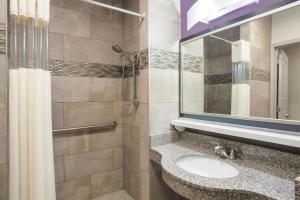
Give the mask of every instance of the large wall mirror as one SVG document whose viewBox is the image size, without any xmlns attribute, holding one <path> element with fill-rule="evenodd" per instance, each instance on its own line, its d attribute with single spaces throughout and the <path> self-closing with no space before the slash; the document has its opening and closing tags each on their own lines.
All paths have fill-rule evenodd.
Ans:
<svg viewBox="0 0 300 200">
<path fill-rule="evenodd" d="M 300 124 L 300 6 L 296 6 L 285 10 L 244 23 L 217 31 L 202 36 L 198 36 L 181 42 L 181 113 L 199 115 L 206 115 L 227 116 L 235 118 L 263 118 L 262 121 L 266 119 L 283 120 L 284 123 Z"/>
</svg>

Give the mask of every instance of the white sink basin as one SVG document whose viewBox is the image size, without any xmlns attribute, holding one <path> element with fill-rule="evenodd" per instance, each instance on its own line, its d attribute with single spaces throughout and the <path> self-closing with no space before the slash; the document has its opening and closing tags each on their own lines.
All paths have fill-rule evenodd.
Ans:
<svg viewBox="0 0 300 200">
<path fill-rule="evenodd" d="M 180 158 L 176 161 L 177 166 L 190 173 L 210 178 L 231 178 L 237 176 L 239 173 L 237 169 L 232 166 L 221 160 L 211 158 L 204 156 L 199 156 L 192 155 L 188 156 L 185 156 Z"/>
</svg>

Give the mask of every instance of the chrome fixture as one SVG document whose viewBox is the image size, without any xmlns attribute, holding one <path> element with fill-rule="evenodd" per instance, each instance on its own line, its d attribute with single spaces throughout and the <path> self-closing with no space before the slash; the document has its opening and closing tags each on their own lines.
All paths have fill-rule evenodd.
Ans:
<svg viewBox="0 0 300 200">
<path fill-rule="evenodd" d="M 145 14 L 142 14 L 128 10 L 121 8 L 109 5 L 95 1 L 91 0 L 81 0 L 81 1 L 91 4 L 95 5 L 109 9 L 120 12 L 134 16 L 137 16 L 142 18 L 142 20 L 145 16 Z"/>
<path fill-rule="evenodd" d="M 224 148 L 226 147 L 224 147 L 219 144 L 215 147 L 215 155 L 216 155 L 222 158 L 234 160 L 235 158 L 236 160 L 235 151 L 233 147 L 230 151 L 230 154 L 228 154 L 226 149 Z"/>
<path fill-rule="evenodd" d="M 122 79 L 123 77 L 122 86 L 122 96 L 123 100 L 125 100 L 124 96 L 124 79 L 126 75 L 126 68 L 130 67 L 132 71 L 133 83 L 133 95 L 131 99 L 128 100 L 132 101 L 132 105 L 133 104 L 135 109 L 138 107 L 139 103 L 139 101 L 137 95 L 137 83 L 136 76 L 139 69 L 139 53 L 134 51 L 132 52 L 126 52 L 118 45 L 116 44 L 112 46 L 113 51 L 114 51 L 119 54 L 120 54 L 120 56 L 123 60 L 123 66 Z"/>
</svg>

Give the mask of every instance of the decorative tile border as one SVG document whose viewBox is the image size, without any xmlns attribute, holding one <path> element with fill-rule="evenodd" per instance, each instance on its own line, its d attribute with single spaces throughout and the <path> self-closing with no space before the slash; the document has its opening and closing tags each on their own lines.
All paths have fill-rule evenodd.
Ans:
<svg viewBox="0 0 300 200">
<path fill-rule="evenodd" d="M 149 61 L 149 50 L 147 49 L 143 49 L 145 50 L 141 50 L 140 53 L 139 62 L 140 66 L 140 70 L 147 69 L 149 64 L 148 65 Z"/>
<path fill-rule="evenodd" d="M 204 82 L 206 85 L 221 84 L 227 84 L 232 83 L 232 73 L 226 73 L 228 74 L 224 74 L 210 75 L 205 75 L 204 78 Z"/>
<path fill-rule="evenodd" d="M 187 54 L 184 54 L 183 57 L 183 71 L 186 71 L 196 73 L 204 73 L 203 58 L 201 57 L 191 55 Z"/>
<path fill-rule="evenodd" d="M 109 78 L 121 78 L 122 76 L 122 66 L 112 65 L 103 64 L 91 63 L 78 62 L 70 61 L 54 60 L 50 60 L 49 63 L 49 69 L 52 73 L 52 75 L 57 76 L 64 76 L 85 77 L 90 77 Z"/>
<path fill-rule="evenodd" d="M 227 84 L 232 83 L 232 73 L 228 73 L 224 74 L 208 75 L 206 75 L 204 76 L 205 82 L 205 84 L 209 85 L 214 84 Z M 265 70 L 255 69 L 257 68 L 251 68 L 250 75 L 250 79 L 253 80 L 268 82 L 270 82 L 270 72 Z"/>
<path fill-rule="evenodd" d="M 6 28 L 4 23 L 0 23 L 0 54 L 5 54 L 6 52 Z"/>
<path fill-rule="evenodd" d="M 179 53 L 169 51 L 158 49 L 151 48 L 150 51 L 151 68 L 164 69 L 178 70 L 179 62 Z"/>
<path fill-rule="evenodd" d="M 251 68 L 251 80 L 255 80 L 267 82 L 270 82 L 270 73 L 269 71 L 253 68 Z"/>
</svg>

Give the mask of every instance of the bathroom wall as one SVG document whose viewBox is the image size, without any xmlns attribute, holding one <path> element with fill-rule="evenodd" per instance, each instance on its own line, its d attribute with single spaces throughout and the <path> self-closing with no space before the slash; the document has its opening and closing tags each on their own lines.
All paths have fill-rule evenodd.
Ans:
<svg viewBox="0 0 300 200">
<path fill-rule="evenodd" d="M 126 51 L 136 51 L 140 53 L 140 68 L 137 77 L 137 95 L 139 103 L 138 107 L 135 109 L 132 103 L 133 87 L 133 79 L 132 74 L 124 79 L 123 87 L 124 91 L 123 112 L 123 141 L 124 149 L 123 154 L 124 162 L 123 160 L 124 171 L 123 176 L 124 184 L 124 188 L 134 199 L 141 200 L 145 200 L 149 199 L 149 119 L 149 115 L 148 80 L 149 82 L 148 53 L 148 0 L 124 0 L 124 8 L 137 12 L 145 13 L 146 18 L 143 19 L 127 15 L 123 15 L 123 46 Z M 130 67 L 128 71 L 132 71 Z"/>
<path fill-rule="evenodd" d="M 7 11 L 6 13 L 7 5 L 7 0 L 0 0 L 0 200 L 6 200 L 8 197 L 8 160 L 7 156 L 8 142 L 8 128 L 7 124 L 8 120 L 8 114 L 7 93 L 7 61 L 6 63 L 7 57 L 6 39 Z"/>
<path fill-rule="evenodd" d="M 150 43 L 149 68 L 149 90 L 150 128 L 149 128 L 151 136 L 158 135 L 172 135 L 172 129 L 170 125 L 170 120 L 178 118 L 179 114 L 178 74 L 179 54 L 178 55 L 180 34 L 179 25 L 180 22 L 179 17 L 179 0 L 172 0 L 168 1 L 160 0 L 151 0 L 149 3 L 149 39 Z M 179 198 L 179 196 L 169 189 L 161 178 L 161 169 L 151 162 L 150 169 L 150 199 L 160 200 L 175 199 Z"/>
<path fill-rule="evenodd" d="M 272 28 L 271 17 L 265 17 L 260 19 L 250 22 L 241 26 L 241 39 L 245 40 L 250 42 L 250 61 L 251 69 L 250 92 L 250 115 L 254 117 L 264 117 L 268 118 L 270 113 L 270 78 L 271 56 L 271 30 Z"/>
<path fill-rule="evenodd" d="M 300 96 L 299 90 L 300 92 L 300 85 L 296 83 L 299 78 L 300 70 L 300 57 L 299 59 L 300 51 L 300 43 L 298 43 L 294 45 L 286 48 L 284 50 L 288 57 L 288 61 L 289 65 L 288 67 L 289 73 L 288 82 L 289 80 L 288 87 L 288 109 L 289 119 L 292 120 L 299 120 L 300 118 L 300 108 L 299 104 Z"/>
<path fill-rule="evenodd" d="M 181 89 L 182 95 L 181 100 L 182 98 L 181 107 L 184 113 L 202 113 L 204 110 L 204 46 L 203 39 L 199 39 L 199 40 L 187 43 L 182 45 L 181 48 L 182 55 L 181 56 L 181 65 L 182 69 L 181 74 L 182 87 Z"/>
<path fill-rule="evenodd" d="M 159 0 L 149 1 L 149 26 L 150 54 L 149 58 L 150 72 L 149 78 L 150 78 L 149 92 L 150 98 L 150 135 L 164 133 L 170 131 L 169 120 L 178 118 L 178 104 L 179 100 L 178 91 L 179 93 L 178 84 L 178 79 L 179 41 L 180 37 L 179 28 L 179 1 L 177 0 L 167 1 Z"/>
<path fill-rule="evenodd" d="M 123 44 L 122 33 L 123 28 L 122 14 L 102 8 L 89 5 L 79 1 L 63 0 L 51 0 L 51 7 L 50 32 L 49 39 L 50 69 L 52 73 L 52 87 L 53 129 L 62 129 L 108 124 L 117 121 L 117 128 L 100 131 L 92 134 L 79 132 L 69 136 L 59 135 L 54 136 L 55 171 L 57 200 L 78 199 L 82 200 L 100 196 L 106 193 L 118 190 L 123 187 L 123 151 L 121 82 L 122 72 L 120 56 L 112 51 L 111 46 L 115 43 Z M 122 7 L 123 1 L 107 1 L 107 3 Z"/>
</svg>

